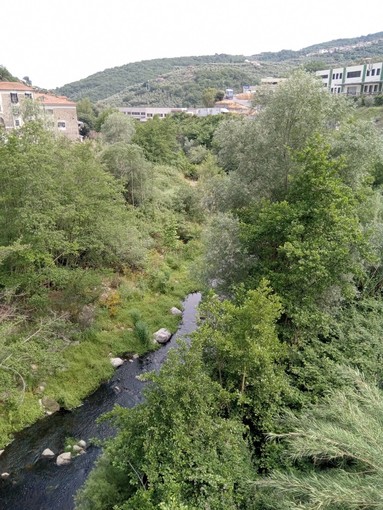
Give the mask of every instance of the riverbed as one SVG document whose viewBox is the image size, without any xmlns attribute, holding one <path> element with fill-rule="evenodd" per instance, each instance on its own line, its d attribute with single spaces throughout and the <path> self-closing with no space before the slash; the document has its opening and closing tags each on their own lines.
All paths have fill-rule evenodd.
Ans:
<svg viewBox="0 0 383 510">
<path fill-rule="evenodd" d="M 103 439 L 114 434 L 107 422 L 96 424 L 97 418 L 113 408 L 116 404 L 126 407 L 133 407 L 142 401 L 142 391 L 145 384 L 136 378 L 147 371 L 158 370 L 166 359 L 169 349 L 176 347 L 178 338 L 186 338 L 197 328 L 197 308 L 201 298 L 201 293 L 193 293 L 188 295 L 183 303 L 183 318 L 178 330 L 167 344 L 159 349 L 141 358 L 131 359 L 119 368 L 108 382 L 103 384 L 78 407 L 72 411 L 60 411 L 40 421 L 16 435 L 14 440 L 0 457 L 0 473 L 7 472 L 11 474 L 7 480 L 0 480 L 0 510 L 74 510 L 74 496 L 79 488 L 83 485 L 102 449 L 92 443 L 92 438 Z M 77 457 L 68 465 L 57 467 L 54 459 L 41 459 L 41 452 L 48 447 L 57 454 L 63 452 L 66 438 L 84 439 L 89 445 L 85 454 Z"/>
</svg>

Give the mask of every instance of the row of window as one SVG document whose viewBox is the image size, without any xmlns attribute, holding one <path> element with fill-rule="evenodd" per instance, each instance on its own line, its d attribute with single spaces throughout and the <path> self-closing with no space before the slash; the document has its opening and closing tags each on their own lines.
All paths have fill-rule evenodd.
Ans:
<svg viewBox="0 0 383 510">
<path fill-rule="evenodd" d="M 11 103 L 14 104 L 18 104 L 19 102 L 19 100 L 18 93 L 14 92 L 11 92 L 10 95 Z M 30 92 L 25 92 L 24 97 L 27 99 L 32 99 L 32 93 Z"/>
<path fill-rule="evenodd" d="M 342 71 L 341 73 L 333 73 L 332 78 L 333 80 L 338 79 L 342 79 L 343 75 Z"/>
<path fill-rule="evenodd" d="M 379 68 L 373 68 L 372 70 L 368 69 L 366 72 L 366 76 L 373 76 L 377 75 L 376 76 L 380 75 L 381 69 Z"/>
<path fill-rule="evenodd" d="M 131 112 L 127 111 L 129 112 L 124 112 L 125 114 L 130 115 L 142 117 L 145 117 L 152 118 L 154 115 L 153 113 L 139 112 Z M 155 114 L 155 115 L 159 115 L 160 118 L 165 117 L 169 114 L 164 113 L 166 114 L 160 113 L 162 114 Z"/>
<path fill-rule="evenodd" d="M 378 92 L 378 84 L 374 84 L 376 85 L 365 85 L 364 88 L 364 92 L 367 93 L 373 93 Z"/>
</svg>

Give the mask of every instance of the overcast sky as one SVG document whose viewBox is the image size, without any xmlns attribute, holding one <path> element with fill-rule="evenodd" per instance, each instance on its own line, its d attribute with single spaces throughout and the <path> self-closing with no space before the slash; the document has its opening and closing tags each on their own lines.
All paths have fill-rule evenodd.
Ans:
<svg viewBox="0 0 383 510">
<path fill-rule="evenodd" d="M 185 0 L 39 0 L 35 3 L 28 0 L 13 0 L 2 3 L 0 11 L 0 65 L 4 65 L 13 74 L 19 77 L 29 76 L 34 85 L 50 88 L 66 84 L 107 68 L 147 59 L 220 53 L 252 55 L 263 51 L 277 51 L 283 49 L 297 50 L 310 45 L 338 38 L 353 37 L 383 31 L 383 8 L 381 0 L 362 2 L 355 0 L 242 0 Z"/>
</svg>

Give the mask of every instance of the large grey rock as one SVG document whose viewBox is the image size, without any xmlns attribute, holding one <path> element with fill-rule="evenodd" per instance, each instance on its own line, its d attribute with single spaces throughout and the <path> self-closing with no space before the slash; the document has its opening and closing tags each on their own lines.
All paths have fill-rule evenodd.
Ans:
<svg viewBox="0 0 383 510">
<path fill-rule="evenodd" d="M 56 462 L 57 466 L 60 466 L 69 464 L 71 462 L 72 456 L 71 452 L 64 452 L 57 457 Z"/>
<path fill-rule="evenodd" d="M 87 443 L 83 440 L 81 440 L 77 443 L 81 448 L 85 449 L 87 447 Z"/>
<path fill-rule="evenodd" d="M 47 414 L 49 413 L 51 414 L 60 410 L 60 406 L 57 401 L 50 397 L 46 396 L 41 399 L 41 402 L 43 407 Z"/>
<path fill-rule="evenodd" d="M 176 307 L 172 307 L 171 310 L 170 309 L 172 315 L 178 315 L 178 316 L 182 315 L 182 311 Z"/>
<path fill-rule="evenodd" d="M 117 368 L 124 364 L 124 360 L 120 358 L 110 358 L 110 361 L 114 368 Z"/>
<path fill-rule="evenodd" d="M 160 344 L 164 344 L 168 342 L 170 339 L 172 335 L 172 333 L 167 330 L 168 329 L 162 328 L 155 332 L 153 336 L 155 341 Z"/>
<path fill-rule="evenodd" d="M 42 452 L 41 456 L 44 458 L 53 458 L 55 455 L 53 451 L 48 448 L 47 448 Z"/>
</svg>

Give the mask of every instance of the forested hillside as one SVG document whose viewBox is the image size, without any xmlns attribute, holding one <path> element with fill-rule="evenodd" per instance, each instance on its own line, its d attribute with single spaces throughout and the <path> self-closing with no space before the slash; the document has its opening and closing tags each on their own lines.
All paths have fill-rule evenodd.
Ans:
<svg viewBox="0 0 383 510">
<path fill-rule="evenodd" d="M 205 287 L 202 321 L 189 350 L 184 346 L 172 354 L 159 374 L 151 374 L 145 402 L 131 409 L 117 408 L 107 416 L 118 430 L 117 436 L 104 444 L 104 455 L 77 498 L 78 509 L 119 510 L 204 510 L 261 510 L 294 509 L 363 510 L 382 507 L 380 446 L 382 403 L 381 394 L 383 342 L 382 260 L 383 204 L 382 188 L 383 144 L 381 133 L 371 124 L 355 118 L 353 105 L 346 98 L 329 95 L 311 75 L 299 70 L 266 99 L 265 107 L 255 119 L 226 118 L 215 126 L 213 139 L 203 146 L 187 149 L 188 159 L 198 156 L 207 162 L 217 156 L 219 168 L 197 174 L 202 191 L 200 209 L 208 221 L 203 234 L 203 258 L 196 271 Z"/>
<path fill-rule="evenodd" d="M 127 64 L 100 72 L 76 82 L 65 85 L 56 91 L 76 100 L 88 97 L 94 102 L 98 101 L 115 106 L 131 106 L 142 105 L 183 107 L 202 106 L 202 93 L 205 88 L 212 87 L 221 90 L 229 87 L 240 93 L 244 84 L 257 84 L 261 78 L 269 76 L 286 76 L 292 69 L 302 66 L 312 70 L 333 65 L 346 65 L 363 61 L 367 57 L 378 59 L 383 57 L 383 31 L 375 34 L 354 38 L 330 41 L 305 48 L 298 51 L 284 50 L 277 52 L 267 52 L 250 56 L 234 55 L 219 55 L 158 59 Z"/>
</svg>

